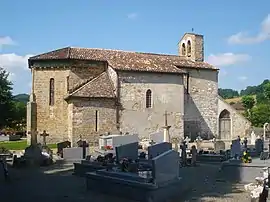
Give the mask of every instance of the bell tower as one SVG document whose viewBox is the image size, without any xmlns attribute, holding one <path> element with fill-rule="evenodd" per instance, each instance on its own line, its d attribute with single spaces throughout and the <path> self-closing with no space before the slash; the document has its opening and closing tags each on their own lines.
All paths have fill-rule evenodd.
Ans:
<svg viewBox="0 0 270 202">
<path fill-rule="evenodd" d="M 201 35 L 193 33 L 185 33 L 181 40 L 179 41 L 178 46 L 178 55 L 194 61 L 203 62 L 204 60 L 204 42 L 203 35 Z"/>
</svg>

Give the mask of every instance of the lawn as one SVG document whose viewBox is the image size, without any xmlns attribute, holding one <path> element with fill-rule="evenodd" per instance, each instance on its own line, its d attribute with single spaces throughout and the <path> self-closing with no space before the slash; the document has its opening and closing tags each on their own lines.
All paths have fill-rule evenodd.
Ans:
<svg viewBox="0 0 270 202">
<path fill-rule="evenodd" d="M 23 150 L 28 146 L 27 144 L 27 140 L 22 140 L 18 141 L 8 141 L 0 142 L 0 148 L 3 147 L 9 150 Z M 51 148 L 52 149 L 57 147 L 56 144 L 48 144 L 49 148 Z"/>
</svg>

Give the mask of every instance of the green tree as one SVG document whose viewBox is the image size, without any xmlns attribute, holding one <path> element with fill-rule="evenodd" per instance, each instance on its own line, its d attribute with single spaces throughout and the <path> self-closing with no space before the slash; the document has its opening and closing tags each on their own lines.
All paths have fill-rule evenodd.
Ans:
<svg viewBox="0 0 270 202">
<path fill-rule="evenodd" d="M 9 125 L 13 128 L 19 130 L 21 130 L 26 124 L 26 104 L 22 102 L 17 101 L 13 101 L 12 116 L 12 121 Z"/>
<path fill-rule="evenodd" d="M 12 81 L 11 83 L 8 79 L 9 74 L 7 71 L 0 67 L 0 110 L 1 114 L 0 119 L 0 129 L 4 127 L 5 126 L 9 125 L 10 122 L 12 117 L 12 104 L 13 106 L 12 99 Z"/>
<path fill-rule="evenodd" d="M 255 104 L 255 100 L 253 96 L 243 96 L 241 100 L 243 105 L 247 111 L 248 110 L 249 110 L 253 108 Z"/>
<path fill-rule="evenodd" d="M 250 120 L 254 126 L 258 127 L 262 127 L 264 123 L 268 122 L 269 124 L 270 120 L 270 108 L 268 104 L 258 104 L 258 105 L 251 109 L 250 112 Z"/>
<path fill-rule="evenodd" d="M 269 101 L 270 101 L 270 82 L 266 83 L 263 87 L 263 90 L 265 98 Z"/>
</svg>

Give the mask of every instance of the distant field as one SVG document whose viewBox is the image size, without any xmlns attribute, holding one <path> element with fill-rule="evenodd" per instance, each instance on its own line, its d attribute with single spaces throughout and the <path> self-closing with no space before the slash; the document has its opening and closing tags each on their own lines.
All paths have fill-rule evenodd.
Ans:
<svg viewBox="0 0 270 202">
<path fill-rule="evenodd" d="M 27 140 L 22 140 L 18 141 L 8 141 L 0 142 L 0 148 L 3 147 L 9 150 L 23 150 L 28 146 L 27 144 Z M 56 144 L 48 144 L 48 146 L 52 149 L 57 147 Z"/>
<path fill-rule="evenodd" d="M 224 100 L 228 103 L 235 102 L 233 103 L 241 102 L 242 97 L 236 97 L 234 98 L 226 99 Z M 256 95 L 254 95 L 253 96 L 256 100 Z"/>
</svg>

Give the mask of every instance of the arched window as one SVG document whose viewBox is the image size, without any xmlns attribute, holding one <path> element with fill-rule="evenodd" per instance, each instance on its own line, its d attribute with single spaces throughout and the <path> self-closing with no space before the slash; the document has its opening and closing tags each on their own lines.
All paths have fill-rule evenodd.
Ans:
<svg viewBox="0 0 270 202">
<path fill-rule="evenodd" d="M 187 45 L 187 53 L 189 57 L 191 54 L 191 44 L 190 40 L 188 40 Z"/>
<path fill-rule="evenodd" d="M 151 108 L 152 106 L 152 93 L 150 89 L 149 88 L 146 92 L 146 108 Z"/>
<path fill-rule="evenodd" d="M 50 106 L 54 105 L 54 79 L 52 78 L 50 79 L 49 94 L 49 104 Z"/>
<path fill-rule="evenodd" d="M 182 55 L 185 56 L 186 54 L 186 47 L 184 42 L 182 45 Z"/>
</svg>

